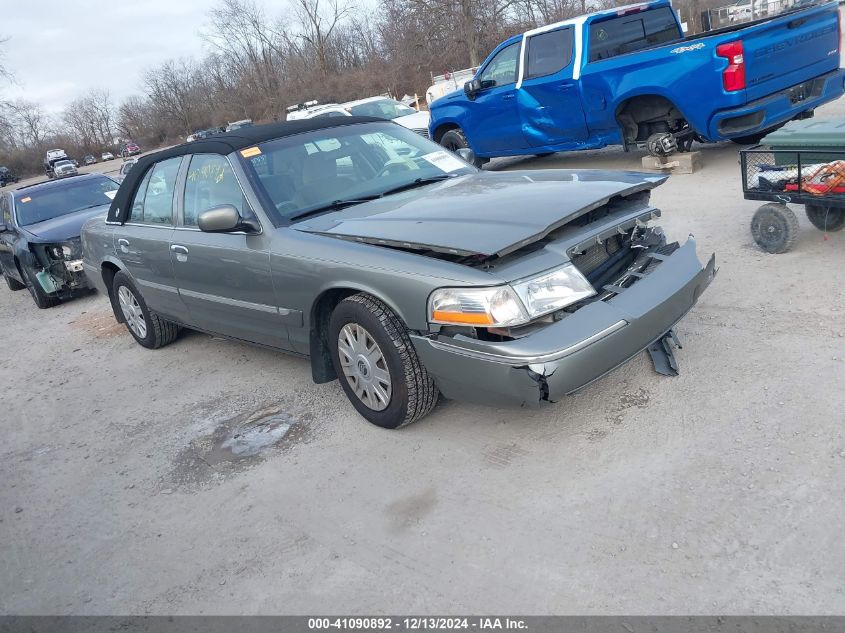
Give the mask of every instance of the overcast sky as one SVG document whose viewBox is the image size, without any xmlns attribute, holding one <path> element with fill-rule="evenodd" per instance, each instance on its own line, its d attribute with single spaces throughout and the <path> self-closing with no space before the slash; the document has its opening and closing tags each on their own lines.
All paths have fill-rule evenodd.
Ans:
<svg viewBox="0 0 845 633">
<path fill-rule="evenodd" d="M 10 37 L 3 47 L 5 55 L 4 63 L 14 74 L 19 85 L 2 88 L 3 96 L 40 102 L 50 112 L 60 112 L 68 102 L 94 88 L 107 88 L 116 103 L 126 96 L 140 92 L 139 80 L 143 70 L 169 58 L 202 55 L 205 49 L 199 33 L 207 24 L 207 13 L 214 0 L 0 0 L 0 37 Z M 284 5 L 281 1 L 263 0 L 259 3 L 269 8 Z"/>
</svg>

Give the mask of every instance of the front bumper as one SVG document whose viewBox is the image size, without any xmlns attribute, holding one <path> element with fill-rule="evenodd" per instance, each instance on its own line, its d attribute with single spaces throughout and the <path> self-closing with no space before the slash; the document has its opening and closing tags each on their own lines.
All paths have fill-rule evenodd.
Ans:
<svg viewBox="0 0 845 633">
<path fill-rule="evenodd" d="M 804 112 L 814 109 L 845 94 L 845 69 L 838 69 L 756 101 L 750 102 L 743 106 L 717 112 L 711 119 L 708 130 L 710 140 L 725 140 L 733 137 L 750 135 L 790 120 Z M 796 100 L 798 94 L 804 94 L 804 99 Z"/>
<path fill-rule="evenodd" d="M 461 337 L 411 335 L 412 340 L 420 360 L 434 377 L 441 392 L 448 398 L 502 405 L 537 405 L 543 401 L 554 401 L 585 386 L 621 365 L 661 337 L 686 314 L 715 276 L 715 254 L 703 268 L 696 255 L 694 238 L 690 239 L 652 272 L 618 295 L 606 301 L 594 301 L 561 320 L 521 339 L 503 342 L 491 342 Z"/>
</svg>

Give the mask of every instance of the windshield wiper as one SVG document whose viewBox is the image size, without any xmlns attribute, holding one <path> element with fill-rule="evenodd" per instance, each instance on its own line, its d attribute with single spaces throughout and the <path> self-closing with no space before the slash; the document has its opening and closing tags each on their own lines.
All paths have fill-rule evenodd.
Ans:
<svg viewBox="0 0 845 633">
<path fill-rule="evenodd" d="M 394 187 L 383 192 L 381 195 L 385 196 L 418 187 L 424 185 L 448 179 L 454 177 L 453 175 L 447 174 L 438 175 L 424 178 L 418 178 L 408 183 Z"/>
<path fill-rule="evenodd" d="M 374 200 L 389 195 L 428 184 L 448 179 L 454 177 L 454 174 L 443 174 L 424 178 L 418 178 L 410 182 L 388 189 L 380 194 L 364 196 L 348 199 L 336 200 L 328 204 L 298 214 L 291 217 L 289 221 L 294 221 L 325 212 L 341 209 L 350 206 Z"/>
<path fill-rule="evenodd" d="M 341 209 L 350 206 L 378 199 L 382 195 L 372 195 L 355 198 L 336 200 L 330 203 L 298 214 L 291 217 L 289 221 L 294 221 L 329 211 Z"/>
</svg>

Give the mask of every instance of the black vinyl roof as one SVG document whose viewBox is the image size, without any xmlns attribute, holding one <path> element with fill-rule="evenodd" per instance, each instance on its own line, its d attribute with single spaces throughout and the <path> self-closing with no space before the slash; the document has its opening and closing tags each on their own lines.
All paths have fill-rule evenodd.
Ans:
<svg viewBox="0 0 845 633">
<path fill-rule="evenodd" d="M 134 193 L 147 171 L 150 165 L 171 158 L 192 154 L 214 154 L 227 155 L 235 151 L 253 146 L 260 143 L 297 134 L 361 123 L 380 122 L 385 123 L 383 118 L 351 116 L 349 117 L 332 117 L 305 119 L 244 127 L 230 132 L 164 149 L 141 157 L 124 179 L 110 206 L 107 221 L 124 223 L 128 218 L 130 210 L 130 202 Z"/>
</svg>

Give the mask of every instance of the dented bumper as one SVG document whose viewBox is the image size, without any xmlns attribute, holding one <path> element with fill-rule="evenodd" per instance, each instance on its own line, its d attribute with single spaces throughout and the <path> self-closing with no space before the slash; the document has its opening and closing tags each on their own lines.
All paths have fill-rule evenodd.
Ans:
<svg viewBox="0 0 845 633">
<path fill-rule="evenodd" d="M 536 405 L 544 401 L 554 401 L 581 388 L 621 365 L 660 338 L 689 311 L 715 276 L 715 255 L 703 267 L 696 256 L 695 241 L 691 239 L 667 258 L 652 272 L 611 299 L 590 303 L 565 318 L 523 338 L 502 342 L 488 342 L 461 336 L 452 337 L 415 335 L 411 337 L 421 361 L 435 378 L 441 392 L 448 398 L 493 404 Z"/>
</svg>

